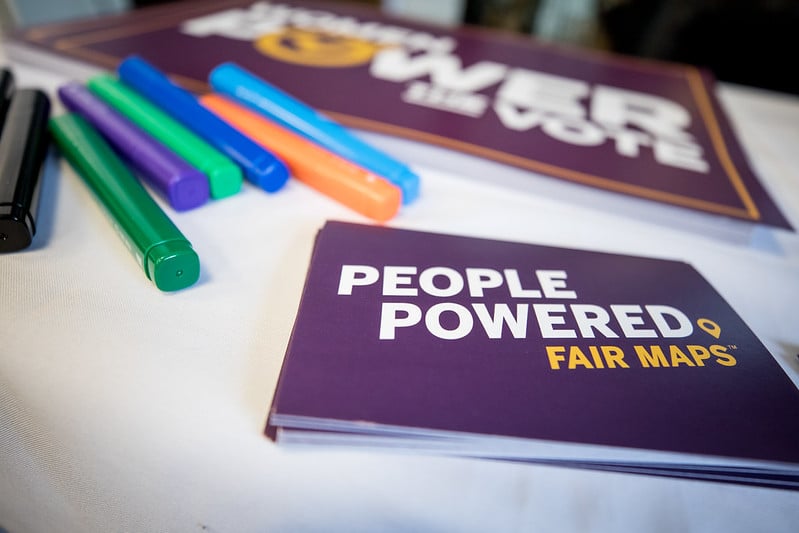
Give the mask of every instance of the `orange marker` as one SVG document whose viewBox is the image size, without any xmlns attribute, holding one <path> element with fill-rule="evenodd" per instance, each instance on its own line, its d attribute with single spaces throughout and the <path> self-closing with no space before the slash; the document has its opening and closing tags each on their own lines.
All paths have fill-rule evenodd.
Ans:
<svg viewBox="0 0 799 533">
<path fill-rule="evenodd" d="M 272 152 L 284 161 L 295 177 L 312 187 L 364 215 L 379 221 L 386 221 L 397 213 L 401 204 L 401 190 L 386 180 L 338 156 L 250 110 L 218 94 L 208 94 L 200 98 L 201 103 L 248 137 Z"/>
</svg>

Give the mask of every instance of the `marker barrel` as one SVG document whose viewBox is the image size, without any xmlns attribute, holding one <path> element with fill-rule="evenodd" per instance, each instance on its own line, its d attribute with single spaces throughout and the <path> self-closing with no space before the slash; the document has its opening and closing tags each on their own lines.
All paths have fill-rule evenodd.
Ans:
<svg viewBox="0 0 799 533">
<path fill-rule="evenodd" d="M 138 93 L 112 76 L 104 74 L 88 79 L 87 86 L 90 91 L 206 175 L 209 181 L 211 196 L 216 199 L 224 198 L 240 192 L 243 178 L 241 169 L 231 160 Z"/>
<path fill-rule="evenodd" d="M 190 243 L 152 198 L 100 135 L 80 116 L 71 113 L 50 119 L 50 129 L 59 148 L 103 206 L 136 257 L 148 278 L 162 291 L 173 291 L 185 288 L 195 283 L 199 277 L 200 268 L 199 259 Z"/>
<path fill-rule="evenodd" d="M 360 213 L 378 221 L 385 221 L 393 217 L 399 211 L 401 200 L 401 190 L 387 181 L 344 159 L 256 113 L 218 94 L 208 94 L 200 98 L 201 103 L 243 133 L 275 153 L 287 163 L 294 177 Z"/>
<path fill-rule="evenodd" d="M 121 80 L 155 103 L 165 111 L 241 166 L 247 179 L 267 192 L 275 192 L 283 186 L 289 177 L 288 171 L 281 161 L 201 106 L 192 94 L 171 82 L 166 76 L 141 58 L 133 56 L 126 59 L 119 64 L 118 71 Z"/>
<path fill-rule="evenodd" d="M 79 83 L 73 82 L 59 88 L 57 93 L 67 108 L 78 113 L 100 132 L 111 145 L 130 162 L 153 187 L 166 197 L 173 208 L 182 211 L 197 207 L 205 203 L 209 197 L 209 187 L 208 180 L 204 174 L 190 165 L 100 100 Z"/>
<path fill-rule="evenodd" d="M 419 178 L 408 167 L 360 139 L 342 126 L 321 114 L 314 109 L 249 72 L 232 63 L 223 63 L 212 70 L 209 76 L 209 82 L 214 90 L 236 100 L 338 155 L 387 179 L 402 190 L 404 205 L 411 202 L 419 195 Z"/>
</svg>

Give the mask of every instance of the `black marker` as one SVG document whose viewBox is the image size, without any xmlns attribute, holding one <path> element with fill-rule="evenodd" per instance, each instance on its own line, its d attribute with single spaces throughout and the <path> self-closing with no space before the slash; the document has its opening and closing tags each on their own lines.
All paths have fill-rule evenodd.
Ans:
<svg viewBox="0 0 799 533">
<path fill-rule="evenodd" d="M 47 127 L 50 111 L 50 103 L 46 94 L 37 89 L 22 89 L 14 91 L 9 104 L 0 136 L 0 252 L 13 252 L 29 247 L 36 232 L 35 219 L 38 208 L 40 176 L 49 144 L 49 135 Z"/>
<path fill-rule="evenodd" d="M 1 133 L 10 100 L 14 89 L 14 79 L 12 73 L 8 69 L 2 68 L 0 71 L 0 131 Z"/>
</svg>

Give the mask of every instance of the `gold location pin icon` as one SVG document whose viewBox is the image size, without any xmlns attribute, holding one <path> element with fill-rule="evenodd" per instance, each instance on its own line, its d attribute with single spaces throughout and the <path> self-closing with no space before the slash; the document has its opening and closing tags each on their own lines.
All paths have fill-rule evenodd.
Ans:
<svg viewBox="0 0 799 533">
<path fill-rule="evenodd" d="M 717 339 L 719 338 L 721 332 L 721 328 L 718 324 L 711 320 L 706 318 L 700 318 L 697 320 L 697 324 L 701 329 Z"/>
</svg>

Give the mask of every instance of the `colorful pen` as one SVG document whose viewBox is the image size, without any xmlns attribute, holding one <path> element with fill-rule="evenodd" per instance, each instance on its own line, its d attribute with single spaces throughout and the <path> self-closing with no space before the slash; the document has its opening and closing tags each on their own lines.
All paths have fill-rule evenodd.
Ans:
<svg viewBox="0 0 799 533">
<path fill-rule="evenodd" d="M 209 76 L 209 81 L 213 89 L 236 100 L 346 159 L 367 169 L 397 185 L 402 191 L 404 205 L 411 202 L 419 195 L 419 178 L 406 166 L 358 138 L 342 126 L 326 117 L 310 107 L 233 63 L 224 63 L 213 69 Z"/>
<path fill-rule="evenodd" d="M 99 134 L 79 115 L 71 113 L 50 119 L 50 130 L 61 151 L 107 211 L 119 233 L 142 266 L 148 278 L 162 291 L 176 291 L 190 286 L 198 280 L 200 271 L 199 258 L 189 242 Z"/>
<path fill-rule="evenodd" d="M 87 83 L 88 89 L 127 118 L 173 151 L 207 176 L 210 187 L 210 195 L 217 200 L 240 192 L 243 180 L 242 171 L 235 163 L 135 91 L 110 75 L 104 74 L 90 78 Z"/>
<path fill-rule="evenodd" d="M 138 56 L 131 56 L 121 62 L 117 69 L 120 79 L 142 94 L 226 155 L 243 168 L 246 178 L 261 188 L 269 192 L 277 191 L 285 184 L 289 176 L 288 170 L 280 160 L 201 106 L 192 94 L 170 81 L 164 74 Z"/>
<path fill-rule="evenodd" d="M 218 94 L 208 94 L 200 98 L 201 103 L 243 133 L 285 160 L 294 177 L 362 214 L 379 221 L 385 221 L 396 215 L 401 203 L 401 190 L 389 182 L 350 162 L 254 112 Z"/>
<path fill-rule="evenodd" d="M 181 211 L 197 207 L 205 203 L 209 197 L 209 187 L 208 180 L 204 174 L 190 165 L 146 133 L 115 111 L 77 82 L 72 82 L 58 88 L 58 95 L 67 108 L 79 114 L 91 124 L 154 188 L 167 198 L 172 207 Z"/>
<path fill-rule="evenodd" d="M 49 144 L 49 137 L 47 133 L 47 123 L 50 111 L 50 102 L 46 94 L 37 89 L 21 89 L 13 92 L 8 107 L 0 136 L 0 252 L 12 252 L 22 250 L 30 245 L 36 232 L 36 216 L 38 211 L 41 176 Z"/>
</svg>

